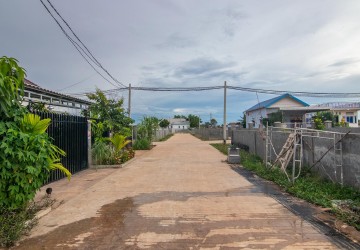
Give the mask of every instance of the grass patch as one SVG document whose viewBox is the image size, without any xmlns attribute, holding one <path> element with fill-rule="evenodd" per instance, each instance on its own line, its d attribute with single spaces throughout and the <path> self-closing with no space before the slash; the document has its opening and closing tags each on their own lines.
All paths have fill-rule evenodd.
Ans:
<svg viewBox="0 0 360 250">
<path fill-rule="evenodd" d="M 151 142 L 148 140 L 144 138 L 140 139 L 137 139 L 133 144 L 133 149 L 136 150 L 150 150 L 151 148 Z"/>
<path fill-rule="evenodd" d="M 24 235 L 30 232 L 31 229 L 37 224 L 37 220 L 35 216 L 37 212 L 52 205 L 55 201 L 48 198 L 44 198 L 44 199 L 37 203 L 33 202 L 25 209 L 17 210 L 8 210 L 5 208 L 0 207 L 0 247 L 10 247 Z"/>
<path fill-rule="evenodd" d="M 261 158 L 242 150 L 240 151 L 241 163 L 243 167 L 255 173 L 262 178 L 269 180 L 279 185 L 287 192 L 295 196 L 305 200 L 311 203 L 325 207 L 332 207 L 333 201 L 336 200 L 351 200 L 350 205 L 346 206 L 346 209 L 343 209 L 339 206 L 331 208 L 332 210 L 338 218 L 343 220 L 357 229 L 360 230 L 360 192 L 354 188 L 342 186 L 339 184 L 321 178 L 314 173 L 304 170 L 299 178 L 292 184 L 281 170 L 277 168 L 268 169 L 262 162 Z M 227 148 L 231 145 L 215 144 L 210 144 L 224 154 L 227 155 Z"/>
<path fill-rule="evenodd" d="M 167 135 L 159 140 L 161 142 L 165 141 L 172 137 L 174 134 L 171 133 Z"/>
</svg>

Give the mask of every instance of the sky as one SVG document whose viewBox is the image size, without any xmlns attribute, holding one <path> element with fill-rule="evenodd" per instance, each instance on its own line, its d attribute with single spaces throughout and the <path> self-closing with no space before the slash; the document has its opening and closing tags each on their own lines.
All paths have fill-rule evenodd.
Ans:
<svg viewBox="0 0 360 250">
<path fill-rule="evenodd" d="M 137 0 L 127 1 L 105 0 L 51 0 L 54 6 L 92 53 L 113 76 L 126 86 L 149 87 L 190 87 L 223 85 L 225 80 L 231 86 L 288 91 L 325 92 L 343 92 L 360 93 L 360 0 L 271 0 L 232 0 Z M 0 56 L 15 57 L 26 70 L 28 79 L 44 88 L 67 94 L 76 94 L 94 91 L 96 87 L 105 90 L 116 88 L 95 72 L 79 54 L 47 12 L 39 0 L 0 0 Z M 162 118 L 192 114 L 199 115 L 204 123 L 214 117 L 221 125 L 223 121 L 223 89 L 199 92 L 156 92 L 132 91 L 132 117 L 138 122 L 144 115 Z M 227 90 L 227 122 L 238 121 L 245 110 L 262 101 L 276 96 L 267 94 Z M 303 101 L 312 104 L 338 101 L 359 102 L 358 99 L 334 99 L 299 97 Z M 111 91 L 111 98 L 124 98 L 124 104 L 127 109 L 128 91 Z"/>
</svg>

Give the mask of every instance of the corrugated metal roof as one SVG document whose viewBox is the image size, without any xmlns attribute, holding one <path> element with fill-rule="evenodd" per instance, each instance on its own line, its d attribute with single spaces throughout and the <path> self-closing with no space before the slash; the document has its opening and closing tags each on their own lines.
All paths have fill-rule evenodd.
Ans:
<svg viewBox="0 0 360 250">
<path fill-rule="evenodd" d="M 292 95 L 288 93 L 287 93 L 280 96 L 270 99 L 267 100 L 259 103 L 253 106 L 247 110 L 245 111 L 247 112 L 263 108 L 267 108 L 271 106 L 273 104 L 283 99 L 288 97 L 300 103 L 305 106 L 309 106 L 310 105 L 306 103 L 297 98 Z"/>
<path fill-rule="evenodd" d="M 25 90 L 34 91 L 56 97 L 72 101 L 76 101 L 78 103 L 90 105 L 92 102 L 78 98 L 63 94 L 51 90 L 45 89 L 43 88 L 38 85 L 27 79 L 24 79 L 24 84 Z"/>
</svg>

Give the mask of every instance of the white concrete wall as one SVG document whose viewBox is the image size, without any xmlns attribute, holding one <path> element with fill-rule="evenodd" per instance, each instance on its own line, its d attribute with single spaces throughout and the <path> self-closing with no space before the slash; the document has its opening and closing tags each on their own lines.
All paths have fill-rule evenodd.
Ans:
<svg viewBox="0 0 360 250">
<path fill-rule="evenodd" d="M 70 115 L 81 116 L 81 109 L 73 108 L 69 107 L 61 106 L 50 105 L 51 111 L 53 111 L 57 113 L 66 113 Z M 28 104 L 28 102 L 23 100 L 22 105 L 26 107 Z M 46 104 L 46 108 L 48 108 L 49 105 Z"/>
<path fill-rule="evenodd" d="M 174 134 L 176 130 L 185 130 L 189 129 L 189 125 L 180 125 L 174 124 L 176 125 L 171 125 L 172 134 L 173 132 Z"/>
<path fill-rule="evenodd" d="M 249 127 L 248 123 L 251 123 L 253 119 L 255 122 L 254 128 L 258 128 L 260 123 L 260 119 L 263 118 L 267 118 L 267 112 L 265 108 L 256 110 L 248 112 L 247 111 L 246 118 L 246 125 L 247 129 Z"/>
</svg>

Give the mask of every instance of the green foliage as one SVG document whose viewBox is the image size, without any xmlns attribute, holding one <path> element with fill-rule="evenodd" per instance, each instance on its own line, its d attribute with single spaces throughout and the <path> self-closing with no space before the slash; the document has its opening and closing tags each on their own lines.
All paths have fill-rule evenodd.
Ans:
<svg viewBox="0 0 360 250">
<path fill-rule="evenodd" d="M 188 118 L 184 115 L 174 115 L 174 118 L 177 119 L 186 119 Z"/>
<path fill-rule="evenodd" d="M 119 153 L 124 147 L 130 143 L 131 143 L 131 141 L 126 139 L 126 137 L 120 134 L 115 134 L 113 137 L 108 139 L 111 142 L 115 153 Z"/>
<path fill-rule="evenodd" d="M 151 147 L 151 143 L 148 139 L 144 138 L 140 138 L 136 140 L 133 145 L 133 149 L 138 150 L 149 150 Z"/>
<path fill-rule="evenodd" d="M 162 128 L 167 128 L 170 124 L 170 123 L 167 119 L 163 119 L 159 122 L 159 126 Z"/>
<path fill-rule="evenodd" d="M 126 136 L 130 136 L 131 134 L 130 124 L 134 121 L 128 117 L 123 107 L 123 99 L 117 100 L 112 99 L 108 99 L 103 92 L 98 88 L 95 93 L 87 94 L 87 97 L 91 100 L 95 102 L 89 106 L 89 110 L 84 113 L 88 114 L 90 111 L 90 116 L 94 119 L 92 123 L 92 132 L 95 138 L 101 138 L 104 132 L 120 133 Z"/>
<path fill-rule="evenodd" d="M 5 57 L 1 57 L 0 60 L 0 117 L 13 117 L 14 114 L 13 109 L 19 109 L 21 106 L 20 100 L 24 92 L 24 85 L 23 80 L 25 76 L 25 70 L 18 65 L 18 61 L 16 59 L 12 58 Z"/>
<path fill-rule="evenodd" d="M 23 82 L 25 74 L 25 70 L 18 66 L 16 59 L 4 57 L 0 58 L 0 167 L 0 246 L 8 246 L 20 237 L 28 226 L 25 222 L 28 218 L 28 212 L 32 209 L 29 206 L 30 201 L 34 198 L 36 192 L 48 178 L 51 170 L 58 169 L 64 173 L 70 178 L 71 174 L 60 162 L 60 157 L 65 156 L 65 152 L 53 145 L 51 139 L 46 133 L 46 131 L 50 123 L 50 119 L 41 120 L 39 116 L 31 114 L 22 106 L 20 102 L 24 91 L 24 86 Z"/>
<path fill-rule="evenodd" d="M 217 120 L 214 118 L 213 117 L 210 121 L 210 126 L 212 127 L 216 127 L 217 125 Z"/>
<path fill-rule="evenodd" d="M 111 160 L 112 155 L 111 154 L 111 147 L 106 142 L 106 140 L 102 140 L 98 139 L 93 145 L 92 150 L 93 163 L 96 165 L 108 164 Z"/>
<path fill-rule="evenodd" d="M 319 117 L 313 117 L 314 122 L 315 126 L 315 129 L 322 130 L 326 129 L 325 128 L 325 126 L 321 118 Z"/>
<path fill-rule="evenodd" d="M 93 161 L 95 165 L 107 165 L 120 164 L 125 162 L 135 156 L 131 153 L 133 149 L 123 150 L 131 141 L 126 139 L 126 137 L 120 134 L 116 134 L 111 138 L 102 138 L 97 140 L 94 144 L 92 150 Z"/>
<path fill-rule="evenodd" d="M 3 86 L 8 88 L 5 92 L 1 89 L 1 96 L 6 92 L 7 96 L 2 96 L 0 102 L 2 102 L 0 109 L 0 164 L 1 168 L 0 175 L 0 207 L 10 210 L 24 209 L 33 198 L 36 192 L 43 184 L 47 179 L 51 170 L 56 169 L 60 169 L 70 178 L 70 172 L 60 164 L 60 156 L 65 156 L 65 152 L 53 145 L 50 138 L 45 132 L 50 123 L 49 119 L 41 120 L 39 116 L 27 113 L 26 109 L 20 105 L 21 94 L 23 91 L 24 70 L 17 65 L 17 60 L 10 58 L 2 57 L 0 60 L 0 76 Z M 13 101 L 8 99 L 13 97 Z"/>
<path fill-rule="evenodd" d="M 0 205 L 9 209 L 15 209 L 24 208 L 35 195 L 36 191 L 40 188 L 47 179 L 51 170 L 55 169 L 59 169 L 65 173 L 69 179 L 71 175 L 69 171 L 60 164 L 60 156 L 65 156 L 65 152 L 52 144 L 48 136 L 45 132 L 50 121 L 46 120 L 40 120 L 40 118 L 31 114 L 27 114 L 18 126 L 16 122 L 0 122 L 0 161 L 2 168 L 0 174 L 1 183 L 0 188 Z"/>
<path fill-rule="evenodd" d="M 154 117 L 143 117 L 143 118 L 140 124 L 138 125 L 137 130 L 137 138 L 140 139 L 146 139 L 150 144 L 153 140 L 156 130 L 158 127 L 159 122 L 158 118 Z"/>
<path fill-rule="evenodd" d="M 246 115 L 244 112 L 243 115 L 240 119 L 239 121 L 242 128 L 246 128 Z"/>
<path fill-rule="evenodd" d="M 26 223 L 27 220 L 32 219 L 33 215 L 26 210 L 17 211 L 9 210 L 0 207 L 0 247 L 10 247 L 23 235 L 24 231 L 29 231 Z"/>
<path fill-rule="evenodd" d="M 317 112 L 315 117 L 314 115 L 313 118 L 315 125 L 315 129 L 322 130 L 326 129 L 325 128 L 324 122 L 327 121 L 332 121 L 332 126 L 336 125 L 335 124 L 335 118 L 332 112 L 327 111 L 323 111 L 321 112 Z"/>
<path fill-rule="evenodd" d="M 201 122 L 201 121 L 200 117 L 195 115 L 189 114 L 187 120 L 189 121 L 191 129 L 192 128 L 198 128 Z"/>
<path fill-rule="evenodd" d="M 130 149 L 124 150 L 120 157 L 120 162 L 123 163 L 127 162 L 128 161 L 134 157 L 135 156 L 135 152 L 131 147 Z"/>
<path fill-rule="evenodd" d="M 166 141 L 167 140 L 173 136 L 172 132 L 171 134 L 169 134 L 159 140 L 159 141 L 163 142 L 161 141 Z"/>
<path fill-rule="evenodd" d="M 41 102 L 35 102 L 29 101 L 29 105 L 28 103 L 27 108 L 30 112 L 49 112 L 49 111 L 46 107 L 45 103 Z"/>
<path fill-rule="evenodd" d="M 37 224 L 37 219 L 35 216 L 37 212 L 52 205 L 55 201 L 48 198 L 44 198 L 37 202 L 32 202 L 26 209 L 16 210 L 9 210 L 3 207 L 0 207 L 0 247 L 10 247 L 24 234 L 25 234 L 31 230 L 31 228 Z"/>
<path fill-rule="evenodd" d="M 283 115 L 281 111 L 277 111 L 279 112 L 276 112 L 268 114 L 268 118 L 264 118 L 262 119 L 263 125 L 267 126 L 266 125 L 268 124 L 270 126 L 274 126 L 274 123 L 277 122 L 282 122 L 283 120 Z"/>
<path fill-rule="evenodd" d="M 328 181 L 305 169 L 300 178 L 296 180 L 294 184 L 291 183 L 280 169 L 276 168 L 270 169 L 265 167 L 260 157 L 250 154 L 242 150 L 240 152 L 242 166 L 247 169 L 254 172 L 259 176 L 263 178 L 274 182 L 285 189 L 284 190 L 293 195 L 315 204 L 325 207 L 331 207 L 332 200 L 352 200 L 359 208 L 360 204 L 360 191 L 350 187 L 342 186 L 339 184 Z M 359 219 L 360 215 L 354 219 L 354 216 L 350 216 L 342 211 L 334 209 L 334 211 L 338 217 L 343 219 L 348 223 L 358 229 L 360 229 Z M 216 148 L 223 153 L 227 155 L 227 149 L 229 145 L 217 144 L 211 144 Z"/>
</svg>

